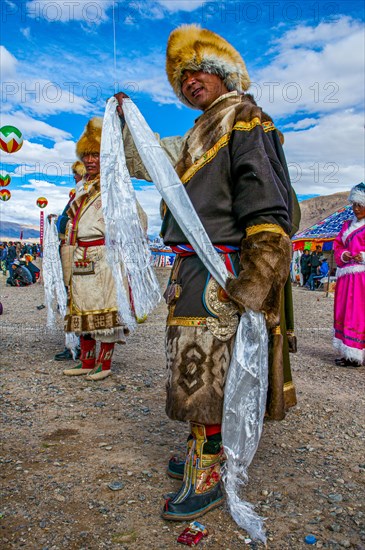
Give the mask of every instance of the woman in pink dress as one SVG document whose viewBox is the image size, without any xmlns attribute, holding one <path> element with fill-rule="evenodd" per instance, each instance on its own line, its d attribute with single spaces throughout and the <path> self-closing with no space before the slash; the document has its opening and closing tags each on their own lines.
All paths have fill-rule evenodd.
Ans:
<svg viewBox="0 0 365 550">
<path fill-rule="evenodd" d="M 336 275 L 337 279 L 336 286 L 334 310 L 334 345 L 341 355 L 336 361 L 337 366 L 350 367 L 359 367 L 365 364 L 365 187 L 364 183 L 360 183 L 350 190 L 349 201 L 352 205 L 354 216 L 352 220 L 346 221 L 334 242 L 334 251 L 336 263 L 338 267 Z"/>
</svg>

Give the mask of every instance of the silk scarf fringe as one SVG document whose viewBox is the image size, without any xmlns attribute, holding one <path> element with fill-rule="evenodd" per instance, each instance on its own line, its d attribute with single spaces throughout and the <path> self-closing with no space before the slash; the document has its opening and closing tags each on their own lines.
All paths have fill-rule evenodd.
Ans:
<svg viewBox="0 0 365 550">
<path fill-rule="evenodd" d="M 122 322 L 132 331 L 136 326 L 136 319 L 143 320 L 154 308 L 160 300 L 160 289 L 152 265 L 150 250 L 137 212 L 136 197 L 126 164 L 122 138 L 121 123 L 116 111 L 115 99 L 107 102 L 103 124 L 100 159 L 101 173 L 101 191 L 103 214 L 105 222 L 105 236 L 107 260 L 112 269 L 116 287 L 118 310 Z"/>
<path fill-rule="evenodd" d="M 67 300 L 67 295 L 63 280 L 62 267 L 59 250 L 60 243 L 54 218 L 50 218 L 50 222 L 46 221 L 45 226 L 43 249 L 43 259 L 42 266 L 45 296 L 45 300 L 47 309 L 47 326 L 52 329 L 55 328 L 55 312 L 57 308 L 59 313 L 64 318 L 66 314 Z M 65 344 L 75 358 L 76 349 L 79 344 L 79 338 L 73 333 L 66 333 L 65 338 Z"/>
</svg>

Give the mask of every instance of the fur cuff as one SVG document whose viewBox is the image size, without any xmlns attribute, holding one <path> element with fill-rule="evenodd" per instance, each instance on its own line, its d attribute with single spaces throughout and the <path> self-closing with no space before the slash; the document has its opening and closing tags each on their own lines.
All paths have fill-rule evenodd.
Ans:
<svg viewBox="0 0 365 550">
<path fill-rule="evenodd" d="M 242 241 L 240 261 L 241 271 L 236 279 L 229 279 L 226 284 L 226 290 L 230 298 L 239 305 L 254 311 L 262 311 L 266 317 L 268 328 L 276 326 L 280 321 L 280 307 L 281 293 L 289 274 L 291 255 L 291 242 L 288 236 L 266 231 L 262 231 L 248 237 Z"/>
</svg>

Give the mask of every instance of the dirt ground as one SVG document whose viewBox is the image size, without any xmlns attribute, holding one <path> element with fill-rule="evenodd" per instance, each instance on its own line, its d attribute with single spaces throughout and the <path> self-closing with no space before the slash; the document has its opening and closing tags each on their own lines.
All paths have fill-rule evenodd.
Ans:
<svg viewBox="0 0 365 550">
<path fill-rule="evenodd" d="M 0 274 L 0 294 L 5 313 L 0 317 L 1 339 L 1 458 L 0 545 L 2 549 L 70 550 L 127 549 L 165 549 L 184 548 L 175 540 L 187 524 L 165 522 L 159 515 L 165 493 L 178 489 L 179 483 L 164 475 L 170 454 L 183 453 L 188 430 L 186 425 L 169 421 L 164 412 L 165 361 L 163 345 L 166 308 L 163 302 L 114 355 L 113 376 L 98 383 L 62 376 L 62 370 L 71 363 L 54 362 L 53 355 L 63 349 L 64 341 L 61 322 L 54 332 L 46 328 L 46 309 L 37 309 L 44 301 L 42 284 L 24 288 L 5 287 L 5 278 Z M 365 550 L 364 482 L 365 368 L 347 369 L 334 366 L 335 353 L 331 344 L 333 298 L 322 293 L 293 288 L 299 352 L 291 357 L 298 404 L 282 422 L 266 422 L 260 445 L 249 472 L 249 482 L 244 492 L 245 498 L 256 505 L 258 512 L 267 518 L 268 549 L 302 549 L 308 546 L 304 541 L 305 535 L 312 534 L 317 538 L 316 548 Z M 233 550 L 243 548 L 263 548 L 261 544 L 250 544 L 246 533 L 238 528 L 223 506 L 200 519 L 210 533 L 198 546 L 213 550 Z M 162 285 L 167 281 L 168 270 L 159 269 L 158 275 Z M 109 484 L 119 482 L 119 490 L 110 490 Z"/>
</svg>

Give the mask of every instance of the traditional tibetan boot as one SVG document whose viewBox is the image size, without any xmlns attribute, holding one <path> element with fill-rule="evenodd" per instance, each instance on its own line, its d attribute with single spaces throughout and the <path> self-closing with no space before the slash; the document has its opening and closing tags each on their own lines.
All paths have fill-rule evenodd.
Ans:
<svg viewBox="0 0 365 550">
<path fill-rule="evenodd" d="M 81 353 L 80 358 L 81 362 L 76 366 L 72 368 L 64 370 L 62 374 L 69 376 L 77 376 L 86 375 L 92 372 L 95 366 L 96 348 L 96 342 L 93 338 L 85 336 L 80 336 L 80 341 Z"/>
<path fill-rule="evenodd" d="M 208 440 L 206 433 L 205 426 L 201 424 L 191 423 L 191 430 L 192 438 L 188 440 L 188 446 L 187 455 L 185 463 L 183 484 L 179 492 L 172 497 L 167 498 L 161 515 L 164 519 L 174 521 L 182 521 L 194 519 L 199 517 L 222 504 L 224 497 L 221 484 L 221 475 L 220 471 L 223 452 L 220 435 L 214 440 Z"/>
<path fill-rule="evenodd" d="M 102 380 L 107 377 L 111 374 L 111 361 L 114 349 L 115 343 L 106 343 L 102 342 L 101 345 L 99 355 L 96 364 L 95 368 L 90 372 L 86 378 L 89 382 L 90 380 L 97 381 Z"/>
</svg>

